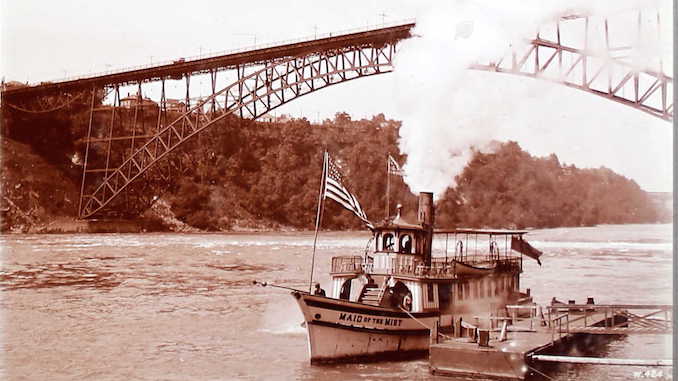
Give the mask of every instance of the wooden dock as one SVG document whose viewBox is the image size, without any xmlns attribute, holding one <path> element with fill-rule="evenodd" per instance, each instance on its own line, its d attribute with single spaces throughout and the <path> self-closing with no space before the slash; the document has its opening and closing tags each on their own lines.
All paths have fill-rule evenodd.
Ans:
<svg viewBox="0 0 678 381">
<path fill-rule="evenodd" d="M 444 335 L 437 332 L 437 326 L 432 333 L 432 343 L 430 347 L 430 373 L 442 375 L 523 380 L 532 372 L 539 361 L 585 362 L 581 359 L 568 361 L 561 356 L 552 356 L 590 335 L 621 335 L 643 333 L 670 333 L 672 328 L 671 306 L 607 305 L 555 305 L 541 309 L 537 306 L 529 307 L 529 317 L 518 318 L 520 311 L 525 312 L 525 306 L 509 306 L 510 317 L 496 317 L 478 318 L 472 329 L 456 329 L 456 334 Z M 635 360 L 625 359 L 609 359 L 608 364 L 633 364 Z M 654 362 L 643 362 L 647 365 L 652 363 L 663 364 L 661 359 Z M 643 311 L 637 314 L 629 311 Z M 599 364 L 606 359 L 598 359 Z M 486 344 L 488 332 L 489 340 Z"/>
</svg>

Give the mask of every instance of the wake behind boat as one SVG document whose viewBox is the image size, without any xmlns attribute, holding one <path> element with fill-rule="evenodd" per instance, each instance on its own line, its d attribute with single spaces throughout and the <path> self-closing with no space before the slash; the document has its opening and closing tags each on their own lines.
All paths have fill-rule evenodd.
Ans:
<svg viewBox="0 0 678 381">
<path fill-rule="evenodd" d="M 297 291 L 292 292 L 303 314 L 307 329 L 311 362 L 350 361 L 368 358 L 391 358 L 426 353 L 429 347 L 430 328 L 437 322 L 440 328 L 449 332 L 474 327 L 475 316 L 507 316 L 506 305 L 532 302 L 530 298 L 519 291 L 523 254 L 538 260 L 540 253 L 522 238 L 528 232 L 519 230 L 482 230 L 466 229 L 434 230 L 434 206 L 432 193 L 420 193 L 417 222 L 406 221 L 398 214 L 375 226 L 368 221 L 356 199 L 341 183 L 337 168 L 333 168 L 326 153 L 317 227 L 322 216 L 322 201 L 328 197 L 336 200 L 363 220 L 373 233 L 371 247 L 362 255 L 332 257 L 331 267 L 331 285 L 328 296 Z M 433 253 L 433 236 L 445 237 L 446 246 L 452 236 L 455 253 Z M 474 249 L 469 249 L 469 240 L 475 242 Z"/>
</svg>

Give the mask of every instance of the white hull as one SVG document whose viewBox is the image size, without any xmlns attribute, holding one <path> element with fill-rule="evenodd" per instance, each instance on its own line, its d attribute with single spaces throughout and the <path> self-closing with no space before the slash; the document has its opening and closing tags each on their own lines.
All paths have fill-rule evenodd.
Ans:
<svg viewBox="0 0 678 381">
<path fill-rule="evenodd" d="M 430 338 L 428 334 L 414 335 L 406 335 L 400 334 L 352 331 L 347 329 L 324 326 L 308 323 L 307 327 L 309 341 L 311 362 L 346 361 L 375 357 L 400 357 L 428 351 Z"/>
<path fill-rule="evenodd" d="M 428 327 L 432 326 L 438 319 L 437 313 L 415 313 L 416 320 L 404 312 L 357 303 L 299 293 L 293 293 L 299 304 L 305 318 L 307 329 L 311 362 L 348 361 L 369 358 L 389 358 L 407 356 L 428 351 L 430 341 Z"/>
</svg>

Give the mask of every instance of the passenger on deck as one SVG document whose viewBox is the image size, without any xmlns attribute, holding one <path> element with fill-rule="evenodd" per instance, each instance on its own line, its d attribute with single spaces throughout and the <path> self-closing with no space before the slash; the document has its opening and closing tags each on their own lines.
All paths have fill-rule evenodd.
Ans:
<svg viewBox="0 0 678 381">
<path fill-rule="evenodd" d="M 411 311 L 412 309 L 412 299 L 409 293 L 404 295 L 402 303 L 402 307 L 407 311 Z"/>
<path fill-rule="evenodd" d="M 314 295 L 319 296 L 326 296 L 326 295 L 325 291 L 321 288 L 319 283 L 316 283 L 315 286 Z"/>
</svg>

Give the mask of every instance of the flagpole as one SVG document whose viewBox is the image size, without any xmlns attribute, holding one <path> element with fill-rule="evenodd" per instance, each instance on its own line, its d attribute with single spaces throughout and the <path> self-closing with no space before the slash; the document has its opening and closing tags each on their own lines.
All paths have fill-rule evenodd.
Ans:
<svg viewBox="0 0 678 381">
<path fill-rule="evenodd" d="M 390 212 L 390 160 L 390 153 L 387 153 L 387 187 L 386 208 L 386 219 L 388 220 Z"/>
<path fill-rule="evenodd" d="M 311 293 L 312 289 L 313 282 L 314 264 L 318 234 L 321 221 L 323 215 L 324 197 L 324 190 L 326 181 L 328 166 L 328 155 L 327 151 L 324 151 L 323 158 L 323 167 L 320 187 L 316 220 L 315 232 L 313 244 L 312 260 L 310 277 L 309 290 L 309 294 Z"/>
</svg>

